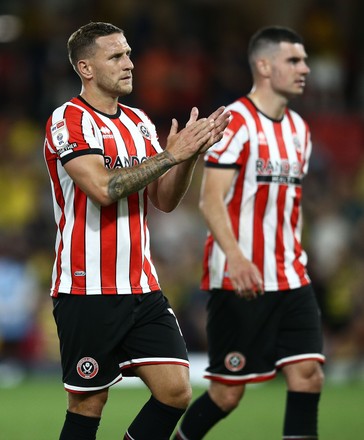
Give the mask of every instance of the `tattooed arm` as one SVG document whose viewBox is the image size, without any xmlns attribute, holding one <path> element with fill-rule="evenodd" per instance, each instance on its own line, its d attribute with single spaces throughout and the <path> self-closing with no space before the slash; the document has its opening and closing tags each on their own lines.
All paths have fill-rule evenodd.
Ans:
<svg viewBox="0 0 364 440">
<path fill-rule="evenodd" d="M 197 119 L 198 112 L 194 111 L 194 120 L 177 134 L 177 121 L 173 120 L 171 133 L 168 140 L 167 150 L 133 167 L 109 170 L 105 168 L 103 156 L 97 155 L 86 155 L 74 158 L 65 164 L 64 168 L 79 188 L 98 204 L 106 206 L 120 199 L 138 191 L 157 179 L 177 164 L 190 160 L 207 144 L 211 137 L 215 123 L 212 119 Z"/>
<path fill-rule="evenodd" d="M 100 205 L 105 206 L 113 203 L 118 200 L 138 191 L 160 176 L 176 164 L 176 160 L 167 150 L 135 166 L 131 167 L 119 168 L 111 170 L 105 168 L 103 155 L 86 155 L 74 158 L 64 165 L 65 169 L 75 183 L 87 196 Z"/>
<path fill-rule="evenodd" d="M 170 211 L 177 205 L 188 187 L 197 157 L 214 143 L 221 138 L 223 131 L 227 124 L 227 115 L 223 116 L 223 106 L 207 118 L 197 120 L 198 114 L 197 108 L 192 109 L 190 119 L 186 127 L 178 132 L 178 122 L 173 119 L 171 130 L 168 138 L 166 150 L 150 158 L 139 164 L 129 168 L 121 168 L 110 170 L 105 168 L 103 156 L 97 155 L 84 155 L 73 159 L 66 163 L 64 168 L 79 188 L 98 204 L 105 206 L 140 190 L 148 186 L 149 195 L 154 205 L 164 211 Z"/>
</svg>

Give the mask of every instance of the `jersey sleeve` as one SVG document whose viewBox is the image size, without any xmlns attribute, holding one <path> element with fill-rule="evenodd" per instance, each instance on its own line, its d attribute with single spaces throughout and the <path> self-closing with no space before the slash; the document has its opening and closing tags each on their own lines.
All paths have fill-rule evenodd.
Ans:
<svg viewBox="0 0 364 440">
<path fill-rule="evenodd" d="M 216 167 L 229 167 L 238 168 L 242 166 L 242 154 L 245 145 L 249 138 L 249 135 L 245 120 L 242 115 L 237 112 L 231 111 L 232 116 L 228 126 L 224 132 L 223 138 L 217 143 L 212 146 L 206 153 L 204 158 L 205 162 L 205 166 Z"/>
<path fill-rule="evenodd" d="M 56 110 L 53 114 L 47 126 L 47 140 L 49 144 L 55 152 L 63 165 L 70 160 L 75 157 L 87 154 L 103 154 L 103 144 L 97 137 L 95 128 L 93 125 L 92 119 L 87 112 L 78 107 L 70 105 L 65 105 L 64 107 Z"/>
</svg>

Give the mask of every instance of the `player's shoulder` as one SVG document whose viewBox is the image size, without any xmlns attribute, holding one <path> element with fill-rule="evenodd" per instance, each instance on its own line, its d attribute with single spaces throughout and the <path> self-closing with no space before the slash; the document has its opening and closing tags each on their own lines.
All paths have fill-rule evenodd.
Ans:
<svg viewBox="0 0 364 440">
<path fill-rule="evenodd" d="M 139 108 L 119 103 L 119 106 L 124 113 L 128 115 L 131 119 L 135 119 L 135 118 L 139 119 L 144 122 L 152 124 L 152 122 L 150 118 L 147 113 L 143 110 Z"/>
<path fill-rule="evenodd" d="M 62 119 L 63 119 L 67 116 L 76 115 L 82 113 L 88 113 L 85 105 L 83 105 L 82 101 L 81 101 L 76 98 L 73 98 L 68 101 L 67 101 L 55 108 L 52 112 L 49 118 L 55 121 Z"/>
<path fill-rule="evenodd" d="M 302 125 L 308 130 L 309 130 L 309 126 L 308 123 L 304 117 L 296 111 L 291 108 L 287 107 L 286 111 L 286 115 L 287 113 L 293 121 L 294 123 Z"/>
</svg>

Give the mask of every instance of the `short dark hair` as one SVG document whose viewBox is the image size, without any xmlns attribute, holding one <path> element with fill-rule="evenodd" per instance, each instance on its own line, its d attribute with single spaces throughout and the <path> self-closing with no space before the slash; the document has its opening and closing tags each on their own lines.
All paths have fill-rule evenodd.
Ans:
<svg viewBox="0 0 364 440">
<path fill-rule="evenodd" d="M 262 48 L 270 44 L 278 44 L 282 42 L 297 43 L 303 44 L 303 38 L 295 31 L 287 27 L 277 26 L 270 26 L 259 29 L 250 39 L 248 46 L 248 57 L 250 64 L 252 61 L 252 56 L 256 53 Z"/>
<path fill-rule="evenodd" d="M 74 68 L 77 70 L 77 62 L 84 57 L 91 56 L 95 41 L 98 37 L 107 36 L 116 33 L 124 33 L 123 30 L 113 24 L 101 22 L 91 22 L 85 25 L 84 25 L 74 32 L 69 38 L 67 44 L 68 53 L 69 59 Z"/>
</svg>

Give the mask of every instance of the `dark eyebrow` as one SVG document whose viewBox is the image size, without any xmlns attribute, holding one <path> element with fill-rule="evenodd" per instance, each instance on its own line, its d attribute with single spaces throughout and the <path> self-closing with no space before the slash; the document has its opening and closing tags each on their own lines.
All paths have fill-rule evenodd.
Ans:
<svg viewBox="0 0 364 440">
<path fill-rule="evenodd" d="M 292 57 L 287 58 L 287 61 L 292 62 L 298 62 L 302 60 L 306 62 L 308 57 L 307 56 L 301 57 L 292 56 Z"/>
</svg>

